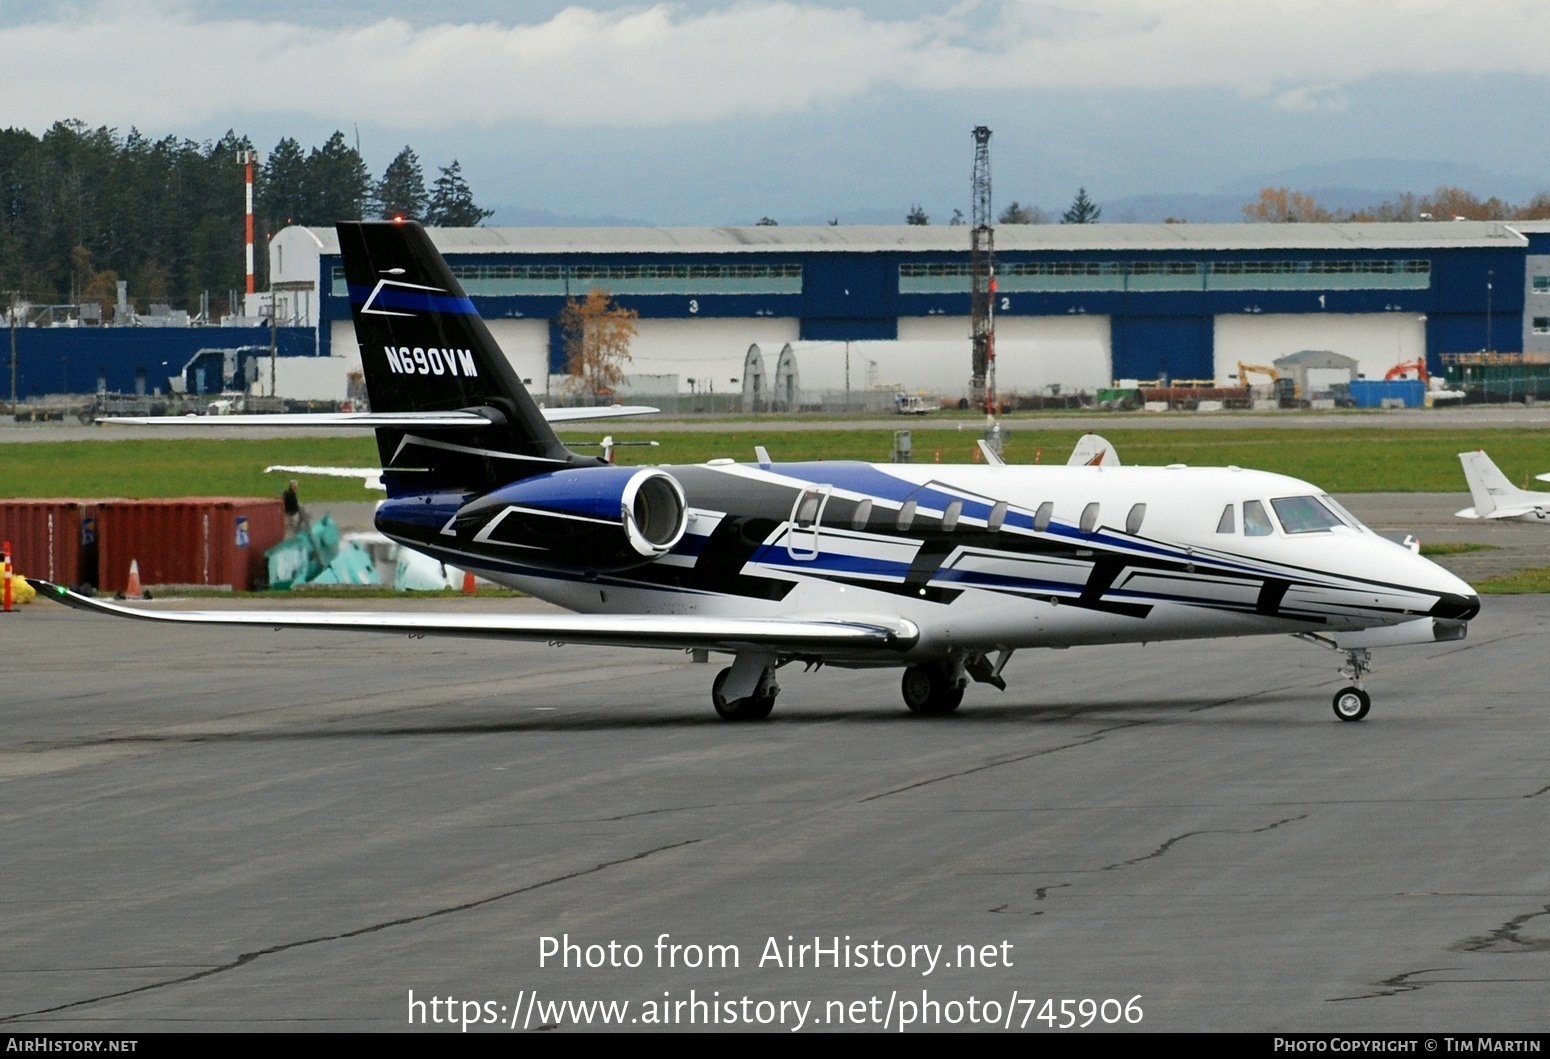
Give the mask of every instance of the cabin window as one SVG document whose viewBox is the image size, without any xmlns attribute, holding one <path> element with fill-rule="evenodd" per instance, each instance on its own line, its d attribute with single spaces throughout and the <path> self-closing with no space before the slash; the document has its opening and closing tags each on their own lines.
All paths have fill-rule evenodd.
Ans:
<svg viewBox="0 0 1550 1059">
<path fill-rule="evenodd" d="M 1133 536 L 1139 534 L 1146 512 L 1146 503 L 1138 503 L 1133 505 L 1127 515 L 1125 526 L 1126 533 Z"/>
<path fill-rule="evenodd" d="M 871 515 L 873 504 L 871 499 L 864 499 L 858 503 L 853 513 L 851 522 L 852 528 L 859 531 L 865 529 Z"/>
<path fill-rule="evenodd" d="M 1324 532 L 1342 524 L 1339 518 L 1316 497 L 1312 496 L 1276 498 L 1270 501 L 1284 530 L 1288 534 Z"/>
<path fill-rule="evenodd" d="M 1042 533 L 1047 531 L 1052 520 L 1053 504 L 1049 500 L 1041 504 L 1036 511 L 1033 526 L 1036 532 Z"/>
<path fill-rule="evenodd" d="M 1236 534 L 1235 506 L 1230 503 L 1225 506 L 1218 523 L 1216 530 L 1217 534 Z"/>
<path fill-rule="evenodd" d="M 999 531 L 1004 524 L 1009 504 L 1005 501 L 999 501 L 992 508 L 987 519 L 987 528 L 992 531 Z"/>
<path fill-rule="evenodd" d="M 1099 505 L 1096 501 L 1085 506 L 1080 517 L 1079 526 L 1082 533 L 1091 534 L 1096 531 L 1099 515 Z"/>
<path fill-rule="evenodd" d="M 1256 499 L 1243 502 L 1243 516 L 1244 532 L 1246 536 L 1263 536 L 1272 535 L 1274 531 L 1273 525 L 1262 503 Z"/>
<path fill-rule="evenodd" d="M 822 493 L 814 491 L 809 491 L 802 498 L 798 506 L 795 521 L 798 528 L 810 528 L 817 520 Z"/>
<path fill-rule="evenodd" d="M 907 531 L 912 527 L 918 503 L 914 500 L 907 500 L 901 507 L 897 516 L 896 526 L 899 531 Z"/>
<path fill-rule="evenodd" d="M 942 529 L 948 533 L 955 529 L 961 515 L 963 504 L 963 500 L 953 500 L 946 508 L 942 517 Z"/>
</svg>

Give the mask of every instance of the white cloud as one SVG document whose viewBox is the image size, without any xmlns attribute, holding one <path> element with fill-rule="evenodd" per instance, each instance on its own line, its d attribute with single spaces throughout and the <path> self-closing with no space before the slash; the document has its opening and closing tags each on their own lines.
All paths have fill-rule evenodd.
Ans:
<svg viewBox="0 0 1550 1059">
<path fill-rule="evenodd" d="M 960 3 L 946 12 L 900 20 L 797 0 L 748 0 L 709 10 L 664 4 L 608 10 L 571 7 L 538 24 L 413 25 L 393 18 L 348 28 L 204 17 L 155 0 L 115 0 L 97 7 L 0 29 L 0 120 L 37 128 L 66 115 L 97 123 L 162 127 L 247 114 L 307 114 L 408 128 L 488 125 L 519 119 L 565 126 L 664 125 L 796 112 L 878 91 L 1219 88 L 1264 97 L 1283 110 L 1341 109 L 1343 85 L 1382 75 L 1507 72 L 1550 77 L 1550 5 L 1528 0 L 1157 0 L 1012 0 Z"/>
</svg>

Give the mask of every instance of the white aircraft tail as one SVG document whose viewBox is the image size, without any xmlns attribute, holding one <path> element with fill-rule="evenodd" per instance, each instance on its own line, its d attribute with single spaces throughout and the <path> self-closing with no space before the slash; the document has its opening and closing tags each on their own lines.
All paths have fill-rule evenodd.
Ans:
<svg viewBox="0 0 1550 1059">
<path fill-rule="evenodd" d="M 1459 454 L 1474 503 L 1474 517 L 1489 518 L 1500 508 L 1527 505 L 1531 506 L 1544 500 L 1546 495 L 1530 493 L 1514 486 L 1482 449 Z"/>
<path fill-rule="evenodd" d="M 1096 434 L 1089 433 L 1082 436 L 1078 441 L 1068 461 L 1068 466 L 1092 466 L 1115 467 L 1120 466 L 1121 461 L 1114 447 L 1104 438 Z"/>
</svg>

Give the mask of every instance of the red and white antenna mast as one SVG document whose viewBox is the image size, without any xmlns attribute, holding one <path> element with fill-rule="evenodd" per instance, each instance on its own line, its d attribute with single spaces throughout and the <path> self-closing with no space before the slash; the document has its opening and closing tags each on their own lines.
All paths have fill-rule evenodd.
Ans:
<svg viewBox="0 0 1550 1059">
<path fill-rule="evenodd" d="M 248 150 L 238 152 L 238 159 L 245 167 L 245 236 L 246 294 L 251 295 L 256 292 L 255 277 L 254 234 L 254 176 L 255 152 Z"/>
</svg>

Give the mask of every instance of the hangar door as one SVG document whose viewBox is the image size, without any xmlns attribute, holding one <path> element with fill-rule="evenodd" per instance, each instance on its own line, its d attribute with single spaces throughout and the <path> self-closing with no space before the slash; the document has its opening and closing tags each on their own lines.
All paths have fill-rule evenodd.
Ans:
<svg viewBox="0 0 1550 1059">
<path fill-rule="evenodd" d="M 693 389 L 740 394 L 744 364 L 751 344 L 759 345 L 769 371 L 774 365 L 774 357 L 785 343 L 797 340 L 798 322 L 795 318 L 765 318 L 637 319 L 637 333 L 630 346 L 632 361 L 625 369 L 628 376 L 677 377 L 677 392 L 688 393 L 691 389 L 689 379 L 696 379 Z"/>
<path fill-rule="evenodd" d="M 996 318 L 996 387 L 1000 393 L 1043 393 L 1051 384 L 1059 384 L 1064 391 L 1092 391 L 1110 385 L 1110 328 L 1108 316 L 1083 315 L 1066 317 L 1004 316 Z M 950 395 L 967 389 L 971 368 L 970 320 L 966 317 L 900 317 L 897 343 L 866 343 L 867 350 L 874 350 L 884 377 L 909 389 L 926 388 Z"/>
<path fill-rule="evenodd" d="M 1330 350 L 1358 360 L 1357 373 L 1369 379 L 1382 379 L 1391 366 L 1425 356 L 1425 318 L 1414 313 L 1382 313 L 1378 314 L 1302 314 L 1222 315 L 1215 318 L 1215 375 L 1220 384 L 1230 384 L 1228 376 L 1237 373 L 1239 363 L 1268 366 L 1277 358 L 1304 350 Z"/>
</svg>

